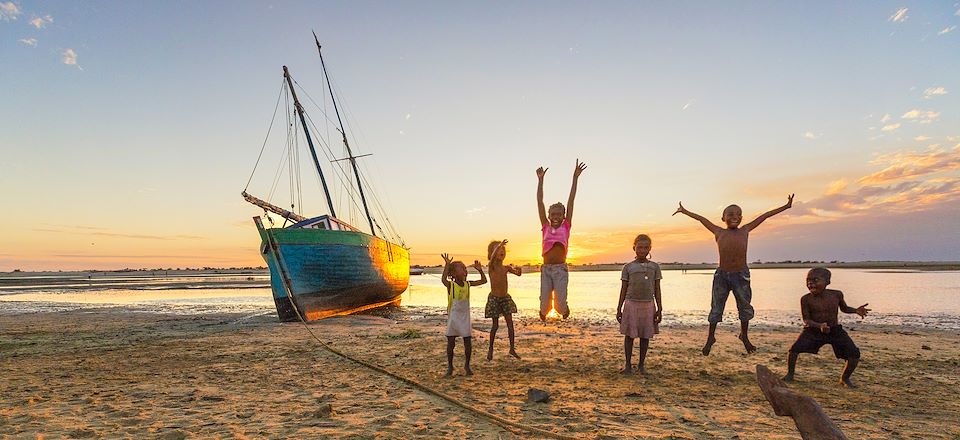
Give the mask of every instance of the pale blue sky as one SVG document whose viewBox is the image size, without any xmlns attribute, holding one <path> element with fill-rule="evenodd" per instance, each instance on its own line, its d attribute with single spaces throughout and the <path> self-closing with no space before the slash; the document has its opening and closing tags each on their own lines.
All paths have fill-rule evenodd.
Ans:
<svg viewBox="0 0 960 440">
<path fill-rule="evenodd" d="M 957 167 L 960 139 L 960 34 L 957 2 L 522 2 L 41 2 L 0 0 L 0 149 L 0 192 L 17 215 L 0 220 L 5 229 L 24 232 L 1 240 L 0 271 L 18 267 L 138 267 L 139 261 L 168 265 L 261 264 L 250 217 L 260 212 L 239 198 L 261 146 L 280 87 L 282 64 L 317 100 L 323 95 L 320 66 L 309 31 L 319 34 L 329 69 L 359 134 L 356 154 L 375 153 L 365 161 L 415 257 L 448 251 L 467 256 L 480 253 L 488 239 L 509 237 L 523 260 L 538 243 L 534 198 L 536 166 L 548 166 L 547 199 L 565 200 L 575 157 L 590 164 L 581 184 L 572 252 L 589 262 L 629 256 L 629 236 L 641 229 L 667 236 L 658 250 L 664 260 L 714 261 L 715 250 L 708 234 L 686 238 L 693 221 L 670 216 L 678 201 L 714 219 L 727 203 L 741 203 L 747 218 L 783 203 L 788 193 L 797 192 L 798 207 L 772 222 L 767 237 L 754 239 L 751 259 L 960 259 L 956 223 L 942 223 L 945 213 L 958 213 Z M 912 180 L 928 186 L 900 195 L 915 201 L 921 190 L 941 196 L 910 204 L 873 199 L 832 212 L 801 210 L 821 206 L 830 184 L 852 194 L 870 183 L 859 179 L 898 163 L 911 151 L 916 159 L 936 150 L 944 153 L 937 165 Z M 904 224 L 913 224 L 912 241 L 895 246 L 881 243 Z M 278 162 L 266 162 L 250 190 L 263 193 Z M 320 196 L 304 200 L 309 215 L 323 213 Z M 886 189 L 904 180 L 873 182 Z M 64 64 L 69 49 L 77 64 Z"/>
</svg>

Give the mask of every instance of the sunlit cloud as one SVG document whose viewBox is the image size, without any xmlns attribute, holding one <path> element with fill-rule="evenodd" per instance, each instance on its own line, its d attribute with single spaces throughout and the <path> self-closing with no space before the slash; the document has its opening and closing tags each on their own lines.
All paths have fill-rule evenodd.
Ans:
<svg viewBox="0 0 960 440">
<path fill-rule="evenodd" d="M 111 232 L 104 228 L 81 226 L 68 226 L 50 225 L 47 227 L 37 228 L 33 228 L 33 231 L 39 232 L 63 234 L 80 235 L 96 237 L 118 238 L 129 239 L 170 241 L 181 240 L 202 240 L 206 237 L 199 236 L 178 234 L 172 235 L 162 235 L 134 234 Z"/>
<path fill-rule="evenodd" d="M 477 207 L 469 209 L 463 212 L 469 216 L 472 216 L 481 214 L 486 211 L 487 208 L 485 206 L 481 207 Z"/>
<path fill-rule="evenodd" d="M 924 110 L 914 109 L 907 112 L 900 117 L 903 119 L 920 121 L 918 122 L 922 123 L 929 123 L 937 120 L 940 116 L 940 112 L 929 110 Z"/>
<path fill-rule="evenodd" d="M 76 52 L 72 49 L 66 49 L 63 53 L 63 57 L 62 59 L 64 64 L 69 65 L 77 65 L 77 56 Z"/>
<path fill-rule="evenodd" d="M 684 104 L 681 109 L 681 111 L 684 111 L 688 109 L 694 102 L 694 100 L 690 100 Z"/>
<path fill-rule="evenodd" d="M 924 96 L 927 100 L 934 97 L 948 94 L 948 91 L 943 87 L 933 87 L 927 88 L 924 92 Z"/>
<path fill-rule="evenodd" d="M 836 194 L 841 192 L 848 187 L 848 181 L 845 179 L 839 179 L 829 184 L 825 194 L 829 195 Z"/>
<path fill-rule="evenodd" d="M 37 46 L 38 41 L 34 38 L 30 38 L 28 39 L 23 39 L 17 40 L 21 43 L 28 46 L 35 47 Z"/>
<path fill-rule="evenodd" d="M 47 25 L 53 22 L 52 16 L 48 15 L 42 17 L 36 17 L 28 22 L 32 25 L 38 29 L 41 29 Z"/>
<path fill-rule="evenodd" d="M 931 139 L 930 137 L 923 135 L 919 135 L 914 138 L 915 141 L 922 142 Z"/>
<path fill-rule="evenodd" d="M 956 24 L 943 29 L 936 34 L 939 35 L 943 35 L 948 33 L 951 32 L 957 28 Z"/>
<path fill-rule="evenodd" d="M 888 21 L 899 23 L 904 22 L 908 17 L 907 13 L 909 8 L 901 8 L 894 13 L 894 14 L 889 17 Z"/>
<path fill-rule="evenodd" d="M 885 115 L 881 117 L 880 121 L 881 123 L 885 123 L 889 121 L 892 118 L 890 114 L 885 114 Z"/>
<path fill-rule="evenodd" d="M 809 131 L 806 131 L 802 136 L 807 139 L 817 139 L 819 136 Z"/>
<path fill-rule="evenodd" d="M 18 16 L 22 14 L 22 12 L 16 4 L 12 2 L 4 2 L 0 4 L 0 20 L 7 21 L 16 20 Z"/>
<path fill-rule="evenodd" d="M 881 131 L 887 132 L 888 131 L 893 131 L 899 128 L 902 125 L 899 123 L 896 123 L 892 124 L 886 125 L 881 128 Z"/>
</svg>

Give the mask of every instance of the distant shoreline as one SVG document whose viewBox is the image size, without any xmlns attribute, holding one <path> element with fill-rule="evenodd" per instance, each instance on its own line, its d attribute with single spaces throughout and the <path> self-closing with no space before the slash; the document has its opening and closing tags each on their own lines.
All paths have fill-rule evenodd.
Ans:
<svg viewBox="0 0 960 440">
<path fill-rule="evenodd" d="M 0 272 L 0 277 L 7 278 L 32 277 L 83 278 L 107 275 L 118 277 L 169 277 L 173 276 L 202 277 L 257 275 L 269 275 L 267 268 L 207 268 L 198 269 L 129 269 L 107 270 L 57 271 L 22 271 Z M 751 269 L 803 269 L 821 266 L 832 268 L 890 270 L 938 271 L 960 271 L 960 261 L 935 261 L 931 262 L 913 261 L 881 261 L 835 262 L 804 261 L 806 262 L 757 262 L 749 264 Z M 625 262 L 620 263 L 584 264 L 569 264 L 569 271 L 620 271 Z M 711 270 L 716 268 L 716 263 L 672 263 L 660 263 L 662 270 Z M 410 268 L 418 268 L 429 274 L 442 274 L 442 267 L 436 266 L 429 267 L 415 265 Z M 539 272 L 539 265 L 522 265 L 523 270 L 529 272 Z"/>
</svg>

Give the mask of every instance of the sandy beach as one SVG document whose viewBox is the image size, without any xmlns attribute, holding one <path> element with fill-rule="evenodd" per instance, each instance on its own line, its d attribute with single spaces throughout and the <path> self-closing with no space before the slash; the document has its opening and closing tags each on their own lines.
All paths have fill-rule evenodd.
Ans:
<svg viewBox="0 0 960 440">
<path fill-rule="evenodd" d="M 321 348 L 301 324 L 278 324 L 273 313 L 184 316 L 134 312 L 121 308 L 1 315 L 0 325 L 0 436 L 15 438 L 248 438 L 317 437 L 348 438 L 536 438 L 533 434 L 511 430 L 408 385 L 351 362 Z M 519 360 L 508 357 L 505 326 L 501 326 L 495 360 L 485 360 L 489 321 L 474 321 L 474 377 L 462 375 L 463 345 L 457 344 L 457 375 L 444 380 L 443 315 L 395 312 L 334 318 L 309 324 L 313 332 L 336 349 L 432 387 L 492 413 L 518 422 L 580 438 L 682 438 L 797 439 L 798 435 L 790 418 L 776 417 L 755 383 L 755 364 L 764 364 L 782 373 L 785 351 L 797 334 L 792 327 L 758 327 L 752 337 L 760 352 L 746 356 L 730 324 L 721 325 L 718 344 L 709 358 L 699 354 L 704 328 L 684 326 L 665 327 L 651 345 L 647 376 L 621 377 L 622 339 L 613 324 L 578 320 L 542 323 L 525 317 L 517 320 Z M 855 376 L 861 388 L 851 391 L 834 386 L 842 365 L 826 347 L 819 356 L 801 356 L 794 388 L 815 398 L 851 439 L 956 438 L 960 435 L 960 336 L 953 332 L 903 327 L 856 325 L 849 330 L 865 355 Z M 548 403 L 527 403 L 525 394 L 531 386 L 551 392 Z"/>
</svg>

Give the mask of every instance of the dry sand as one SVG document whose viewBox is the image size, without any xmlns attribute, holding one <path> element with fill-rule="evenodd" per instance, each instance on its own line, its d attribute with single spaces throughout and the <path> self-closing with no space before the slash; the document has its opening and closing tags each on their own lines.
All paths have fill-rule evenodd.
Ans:
<svg viewBox="0 0 960 440">
<path fill-rule="evenodd" d="M 7 438 L 303 438 L 536 438 L 533 434 L 513 432 L 433 396 L 320 349 L 301 324 L 279 324 L 274 314 L 181 316 L 137 313 L 118 308 L 88 311 L 0 315 L 0 437 Z M 791 419 L 776 417 L 757 386 L 753 369 L 759 362 L 782 374 L 785 351 L 798 332 L 789 328 L 756 328 L 752 339 L 761 351 L 746 356 L 729 323 L 718 329 L 719 341 L 710 357 L 699 355 L 706 327 L 666 327 L 651 344 L 646 376 L 621 377 L 622 338 L 613 324 L 575 320 L 543 324 L 522 318 L 517 321 L 519 361 L 507 356 L 506 327 L 501 323 L 495 360 L 485 361 L 488 321 L 474 321 L 474 377 L 463 376 L 463 344 L 457 343 L 457 376 L 445 380 L 443 316 L 414 316 L 396 312 L 386 317 L 368 315 L 334 318 L 309 325 L 315 333 L 334 347 L 512 420 L 582 438 L 678 438 L 799 439 Z M 850 439 L 929 438 L 960 438 L 960 334 L 911 328 L 858 325 L 849 330 L 865 355 L 855 377 L 861 388 L 847 391 L 834 385 L 842 365 L 825 346 L 820 355 L 801 355 L 797 382 L 789 386 L 816 399 Z M 550 391 L 552 400 L 543 404 L 525 402 L 529 387 Z"/>
</svg>

